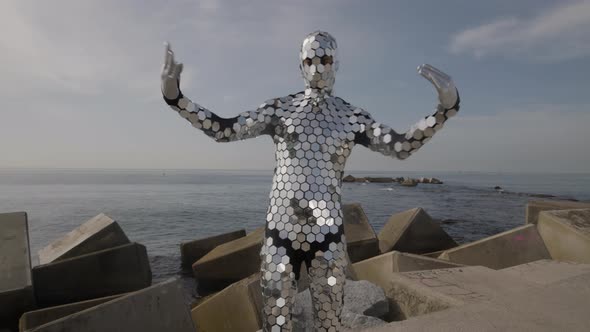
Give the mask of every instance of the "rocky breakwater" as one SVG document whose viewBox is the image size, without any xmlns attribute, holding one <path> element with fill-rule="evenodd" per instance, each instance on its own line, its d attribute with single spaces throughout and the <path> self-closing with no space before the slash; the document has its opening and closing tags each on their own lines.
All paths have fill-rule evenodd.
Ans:
<svg viewBox="0 0 590 332">
<path fill-rule="evenodd" d="M 0 267 L 3 271 L 0 275 L 0 328 L 5 328 L 10 331 L 17 330 L 21 317 L 21 331 L 26 326 L 37 331 L 39 325 L 26 319 L 32 315 L 27 313 L 44 309 L 40 322 L 45 322 L 47 318 L 56 319 L 65 313 L 88 306 L 88 301 L 95 301 L 101 297 L 114 296 L 143 289 L 151 285 L 152 276 L 146 249 L 143 245 L 130 241 L 117 222 L 103 214 L 96 216 L 39 251 L 39 266 L 31 266 L 27 214 L 23 212 L 0 214 L 0 232 L 2 239 L 0 243 Z M 51 309 L 59 305 L 60 309 Z"/>
<path fill-rule="evenodd" d="M 588 319 L 579 305 L 590 306 L 587 288 L 573 300 L 558 294 L 562 291 L 574 289 L 590 279 L 589 249 L 590 239 L 590 204 L 582 211 L 543 211 L 547 209 L 571 209 L 571 202 L 553 202 L 549 204 L 533 202 L 534 207 L 528 207 L 538 224 L 528 224 L 475 242 L 458 245 L 424 209 L 417 208 L 393 214 L 379 234 L 374 233 L 359 204 L 344 205 L 345 222 L 366 229 L 356 242 L 365 246 L 349 245 L 349 256 L 352 260 L 345 288 L 345 306 L 342 316 L 344 327 L 355 331 L 374 330 L 402 330 L 407 325 L 412 327 L 409 331 L 423 330 L 422 325 L 429 326 L 428 330 L 436 330 L 438 316 L 455 331 L 461 328 L 460 312 L 471 312 L 473 306 L 484 313 L 482 322 L 475 319 L 468 322 L 471 330 L 481 330 L 490 325 L 493 317 L 491 313 L 508 300 L 512 317 L 521 312 L 525 320 L 518 323 L 523 326 L 532 326 L 543 332 L 551 325 L 539 323 L 539 319 L 547 323 L 546 315 L 556 318 L 549 301 L 541 301 L 538 312 L 532 312 L 524 304 L 522 296 L 539 301 L 545 293 L 558 297 L 557 311 L 566 312 L 570 306 L 577 306 L 572 315 L 573 322 L 558 317 L 558 327 L 583 326 Z M 258 331 L 261 327 L 262 302 L 258 270 L 197 302 L 193 306 L 191 314 L 198 331 Z M 293 317 L 295 331 L 311 331 L 311 308 L 305 271 L 303 271 Z M 226 255 L 232 255 L 227 247 L 243 248 L 238 239 L 224 243 Z M 258 258 L 250 258 L 251 271 L 260 264 Z M 220 263 L 218 269 L 233 269 Z M 199 283 L 200 276 L 197 269 L 194 276 Z M 358 293 L 364 294 L 362 302 L 356 297 Z M 357 228 L 350 227 L 344 231 L 355 232 Z M 362 310 L 353 305 L 361 302 Z M 353 238 L 353 233 L 347 233 L 347 238 Z M 206 274 L 215 274 L 212 269 Z M 247 263 L 240 262 L 240 267 Z"/>
<path fill-rule="evenodd" d="M 343 209 L 350 262 L 344 292 L 345 304 L 342 316 L 344 326 L 355 331 L 415 331 L 434 330 L 457 331 L 552 330 L 588 331 L 587 309 L 590 305 L 590 209 L 590 202 L 533 201 L 527 205 L 527 219 L 523 226 L 469 243 L 458 244 L 420 207 L 393 214 L 379 233 L 374 232 L 360 204 L 346 204 Z M 8 329 L 14 327 L 15 309 L 26 312 L 20 319 L 20 331 L 140 330 L 145 331 L 259 331 L 262 320 L 262 296 L 260 286 L 260 259 L 258 255 L 263 237 L 261 229 L 248 233 L 242 230 L 193 241 L 188 245 L 181 245 L 185 266 L 190 266 L 189 257 L 196 257 L 192 267 L 196 282 L 207 286 L 210 279 L 221 282 L 209 290 L 211 294 L 187 306 L 181 286 L 173 280 L 138 290 L 134 288 L 146 285 L 143 272 L 136 274 L 121 265 L 128 264 L 135 270 L 146 271 L 133 261 L 144 261 L 138 246 L 122 255 L 108 255 L 75 264 L 70 261 L 133 245 L 109 217 L 100 216 L 42 251 L 46 263 L 32 270 L 54 264 L 69 264 L 70 269 L 59 269 L 52 277 L 59 291 L 48 291 L 47 285 L 25 276 L 31 274 L 25 213 L 0 215 L 2 235 L 2 266 L 0 297 L 3 313 L 10 313 Z M 312 313 L 306 271 L 302 270 L 293 316 L 295 331 L 310 331 Z M 98 280 L 101 274 L 113 282 L 123 280 L 125 285 L 133 285 L 126 293 L 97 298 L 96 288 L 124 291 L 122 284 L 78 283 L 78 279 Z M 43 306 L 49 298 L 65 304 L 33 310 L 35 306 Z M 16 283 L 5 270 L 8 267 L 23 280 Z M 112 265 L 127 275 L 113 278 Z M 135 283 L 128 283 L 130 274 L 138 276 Z M 80 256 L 68 255 L 73 250 L 80 252 Z M 98 239 L 105 245 L 90 244 Z M 80 302 L 69 303 L 80 298 L 89 298 Z M 73 283 L 70 288 L 62 287 L 66 283 Z M 31 289 L 42 295 L 32 296 Z"/>
<path fill-rule="evenodd" d="M 390 303 L 382 286 L 366 277 L 359 281 L 356 273 L 388 276 L 388 270 L 375 270 L 372 263 L 365 268 L 354 268 L 355 263 L 366 262 L 397 250 L 420 253 L 443 250 L 457 246 L 447 233 L 421 209 L 414 209 L 401 214 L 396 214 L 390 222 L 391 227 L 377 234 L 373 229 L 360 203 L 343 204 L 344 224 L 348 254 L 351 264 L 348 268 L 345 290 L 345 305 L 343 313 L 343 324 L 348 328 L 357 330 L 385 324 L 390 321 L 391 312 Z M 193 272 L 198 285 L 216 286 L 208 290 L 211 294 L 194 304 L 192 311 L 193 320 L 198 330 L 207 331 L 256 331 L 261 328 L 262 297 L 259 282 L 260 258 L 252 253 L 260 250 L 263 238 L 260 229 L 246 235 L 219 245 L 193 264 Z M 295 331 L 311 331 L 311 302 L 307 286 L 309 282 L 306 270 L 302 267 L 294 313 Z M 418 259 L 411 257 L 400 263 L 403 269 L 413 270 L 417 269 L 451 267 L 462 265 L 416 255 Z M 210 243 L 210 238 L 191 241 L 194 245 L 199 242 Z M 379 268 L 389 265 L 384 261 L 380 261 L 375 265 Z M 243 278 L 232 283 L 227 277 L 230 274 L 234 279 Z M 208 289 L 199 288 L 202 292 Z"/>
<path fill-rule="evenodd" d="M 351 175 L 348 175 L 343 178 L 342 182 L 355 183 L 398 183 L 405 186 L 414 186 L 420 183 L 425 184 L 443 184 L 443 181 L 436 178 L 431 178 L 423 177 L 419 178 L 397 177 L 355 177 Z"/>
</svg>

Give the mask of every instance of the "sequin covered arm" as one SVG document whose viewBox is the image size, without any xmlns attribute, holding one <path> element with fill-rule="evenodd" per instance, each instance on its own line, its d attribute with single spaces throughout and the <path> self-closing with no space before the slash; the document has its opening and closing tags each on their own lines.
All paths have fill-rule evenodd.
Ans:
<svg viewBox="0 0 590 332">
<path fill-rule="evenodd" d="M 406 159 L 431 139 L 434 134 L 443 128 L 443 124 L 451 117 L 455 115 L 459 109 L 459 99 L 454 107 L 447 109 L 439 104 L 435 113 L 422 119 L 411 127 L 405 134 L 399 134 L 389 127 L 373 121 L 368 123 L 364 132 L 357 136 L 357 143 L 365 146 L 374 151 L 400 159 Z"/>
<path fill-rule="evenodd" d="M 364 111 L 360 112 L 365 118 L 366 125 L 363 131 L 357 134 L 356 143 L 363 145 L 374 151 L 401 159 L 405 159 L 415 152 L 427 142 L 429 141 L 434 134 L 443 128 L 444 123 L 458 112 L 460 100 L 458 92 L 450 77 L 439 70 L 429 65 L 423 65 L 418 68 L 418 72 L 432 83 L 438 91 L 439 97 L 439 101 L 435 113 L 422 119 L 411 127 L 405 134 L 400 134 L 396 132 L 391 128 L 374 121 L 369 114 Z"/>
<path fill-rule="evenodd" d="M 209 110 L 193 102 L 188 98 L 183 95 L 180 89 L 180 75 L 182 71 L 183 65 L 174 60 L 174 54 L 171 49 L 169 44 L 165 44 L 165 60 L 161 75 L 161 87 L 163 98 L 168 105 L 186 119 L 196 128 L 200 129 L 208 136 L 219 142 L 226 142 L 255 137 L 264 134 L 272 134 L 276 118 L 269 108 L 265 109 L 266 103 L 260 106 L 257 110 L 244 112 L 237 116 L 232 118 L 224 118 L 220 117 Z M 275 103 L 272 99 L 269 103 Z"/>
<path fill-rule="evenodd" d="M 237 116 L 232 118 L 223 118 L 187 98 L 180 92 L 178 98 L 172 100 L 164 97 L 165 102 L 182 117 L 188 120 L 195 128 L 200 129 L 208 136 L 219 142 L 228 142 L 256 137 L 261 135 L 274 133 L 274 114 L 266 109 L 261 107 L 256 110 L 243 112 Z"/>
</svg>

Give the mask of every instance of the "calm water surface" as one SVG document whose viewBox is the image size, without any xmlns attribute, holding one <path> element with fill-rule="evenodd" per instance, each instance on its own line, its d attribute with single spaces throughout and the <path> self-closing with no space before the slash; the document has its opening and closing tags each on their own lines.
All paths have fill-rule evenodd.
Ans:
<svg viewBox="0 0 590 332">
<path fill-rule="evenodd" d="M 34 255 L 40 249 L 90 218 L 102 212 L 117 220 L 131 240 L 144 244 L 148 248 L 155 282 L 179 274 L 179 243 L 240 228 L 250 231 L 264 224 L 273 171 L 141 170 L 0 170 L 0 212 L 26 211 L 29 216 L 31 251 Z M 421 184 L 413 188 L 390 184 L 374 184 L 344 183 L 343 188 L 343 202 L 361 202 L 375 231 L 379 231 L 391 214 L 415 207 L 423 207 L 432 217 L 443 221 L 442 227 L 459 242 L 467 242 L 523 225 L 526 202 L 535 198 L 527 194 L 545 194 L 590 201 L 590 175 L 467 173 L 414 173 L 406 172 L 386 173 L 351 172 L 356 176 L 385 176 L 436 177 L 444 181 L 443 185 Z M 492 188 L 500 185 L 506 192 L 500 193 Z"/>
</svg>

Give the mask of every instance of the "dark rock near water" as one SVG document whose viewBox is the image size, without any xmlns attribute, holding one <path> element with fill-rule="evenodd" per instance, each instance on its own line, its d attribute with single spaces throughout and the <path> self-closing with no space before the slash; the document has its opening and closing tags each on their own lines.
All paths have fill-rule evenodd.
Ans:
<svg viewBox="0 0 590 332">
<path fill-rule="evenodd" d="M 347 175 L 349 176 L 344 177 L 342 181 L 345 182 L 355 182 L 355 177 L 351 175 Z"/>
<path fill-rule="evenodd" d="M 409 178 L 408 178 L 404 180 L 400 183 L 403 186 L 409 187 L 413 187 L 417 186 L 418 182 L 417 180 Z"/>
<path fill-rule="evenodd" d="M 381 177 L 366 177 L 365 180 L 371 183 L 390 183 L 395 182 L 395 179 L 393 178 Z"/>
<path fill-rule="evenodd" d="M 444 183 L 440 180 L 436 178 L 430 178 L 430 182 L 428 183 L 435 184 L 442 184 Z"/>
<path fill-rule="evenodd" d="M 418 179 L 410 178 L 398 177 L 394 178 L 384 177 L 355 177 L 351 175 L 347 175 L 347 176 L 343 178 L 343 182 L 350 182 L 348 183 L 356 182 L 367 183 L 365 182 L 374 183 L 399 183 L 403 185 L 410 186 L 416 186 L 412 183 L 443 184 L 443 182 L 436 178 L 427 178 L 423 177 Z"/>
<path fill-rule="evenodd" d="M 532 197 L 539 198 L 555 198 L 556 196 L 548 194 L 531 194 L 528 196 Z"/>
</svg>

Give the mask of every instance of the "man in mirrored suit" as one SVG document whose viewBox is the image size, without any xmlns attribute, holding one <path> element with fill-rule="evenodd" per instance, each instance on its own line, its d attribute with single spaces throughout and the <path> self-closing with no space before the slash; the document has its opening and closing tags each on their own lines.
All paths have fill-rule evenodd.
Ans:
<svg viewBox="0 0 590 332">
<path fill-rule="evenodd" d="M 167 43 L 161 86 L 164 99 L 170 107 L 193 125 L 218 142 L 228 142 L 266 135 L 271 136 L 276 148 L 276 165 L 267 213 L 265 237 L 261 253 L 261 284 L 264 298 L 263 319 L 263 331 L 292 331 L 291 313 L 301 266 L 305 264 L 309 276 L 314 312 L 314 326 L 317 331 L 341 331 L 340 316 L 343 304 L 343 290 L 347 261 L 341 202 L 341 185 L 345 163 L 354 146 L 359 144 L 388 156 L 405 159 L 418 150 L 459 110 L 459 96 L 454 84 L 448 75 L 429 65 L 418 66 L 418 72 L 433 84 L 438 93 L 439 101 L 434 114 L 423 118 L 405 133 L 398 133 L 391 128 L 378 122 L 366 111 L 350 104 L 332 93 L 338 64 L 336 40 L 327 32 L 316 31 L 306 37 L 301 45 L 299 66 L 305 82 L 305 90 L 282 97 L 268 100 L 255 109 L 243 112 L 232 118 L 223 118 L 184 96 L 180 89 L 181 63 L 175 62 L 173 53 Z"/>
</svg>

